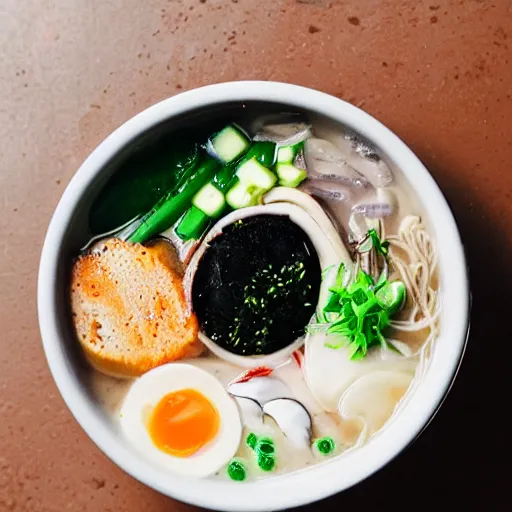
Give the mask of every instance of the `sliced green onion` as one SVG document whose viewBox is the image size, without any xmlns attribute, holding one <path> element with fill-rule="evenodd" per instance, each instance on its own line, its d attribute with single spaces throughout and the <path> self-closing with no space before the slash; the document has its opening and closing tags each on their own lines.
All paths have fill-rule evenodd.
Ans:
<svg viewBox="0 0 512 512">
<path fill-rule="evenodd" d="M 328 455 L 332 453 L 335 449 L 335 444 L 334 440 L 330 437 L 322 437 L 324 438 L 317 439 L 314 444 L 319 453 L 323 455 Z"/>
<path fill-rule="evenodd" d="M 388 346 L 383 333 L 390 324 L 390 317 L 394 314 L 404 305 L 406 298 L 406 289 L 404 283 L 398 280 L 391 282 L 387 281 L 388 271 L 383 271 L 377 281 L 370 275 L 361 270 L 346 285 L 346 277 L 344 265 L 340 264 L 337 272 L 335 284 L 329 288 L 330 294 L 323 308 L 316 312 L 317 321 L 327 326 L 327 333 L 335 335 L 340 339 L 327 341 L 326 346 L 333 349 L 338 349 L 342 347 L 350 347 L 351 359 L 356 360 L 365 357 L 369 349 L 375 346 Z M 375 230 L 369 230 L 363 242 L 386 258 L 389 244 L 386 240 L 381 242 Z M 361 253 L 361 247 L 357 250 Z"/>
<path fill-rule="evenodd" d="M 274 469 L 276 462 L 274 456 L 269 456 L 262 453 L 258 454 L 257 462 L 259 467 L 264 471 L 270 471 Z"/>
<path fill-rule="evenodd" d="M 256 446 L 258 439 L 255 433 L 249 433 L 246 439 L 246 443 L 250 448 L 254 450 Z"/>
<path fill-rule="evenodd" d="M 377 301 L 381 307 L 393 312 L 398 311 L 404 303 L 406 298 L 406 289 L 404 283 L 401 281 L 395 281 L 390 283 L 386 283 L 375 295 Z"/>
<path fill-rule="evenodd" d="M 258 454 L 262 454 L 267 456 L 272 455 L 276 452 L 275 451 L 274 444 L 272 440 L 268 438 L 263 438 L 258 440 L 256 445 L 255 450 Z"/>
<path fill-rule="evenodd" d="M 228 464 L 227 469 L 228 476 L 235 481 L 244 481 L 247 476 L 247 470 L 245 464 L 239 459 L 234 459 Z"/>
</svg>

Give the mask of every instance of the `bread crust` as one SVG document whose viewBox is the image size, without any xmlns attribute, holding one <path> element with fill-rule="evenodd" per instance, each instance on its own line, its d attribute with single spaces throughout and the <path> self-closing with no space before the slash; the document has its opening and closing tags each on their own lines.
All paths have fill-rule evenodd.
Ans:
<svg viewBox="0 0 512 512">
<path fill-rule="evenodd" d="M 194 313 L 189 313 L 182 285 L 182 278 L 178 261 L 166 242 L 155 243 L 151 247 L 110 239 L 95 247 L 93 251 L 77 258 L 73 266 L 71 280 L 71 301 L 73 321 L 78 339 L 87 359 L 93 367 L 106 374 L 121 377 L 138 376 L 155 367 L 169 362 L 198 356 L 203 351 L 203 345 L 198 339 L 198 323 Z"/>
</svg>

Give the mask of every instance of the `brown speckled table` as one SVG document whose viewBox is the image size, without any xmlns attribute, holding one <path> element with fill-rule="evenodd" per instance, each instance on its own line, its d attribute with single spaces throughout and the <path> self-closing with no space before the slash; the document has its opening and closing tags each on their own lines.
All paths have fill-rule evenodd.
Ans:
<svg viewBox="0 0 512 512">
<path fill-rule="evenodd" d="M 156 101 L 199 85 L 237 79 L 265 79 L 292 82 L 320 89 L 359 105 L 389 126 L 410 145 L 431 170 L 451 204 L 462 231 L 471 268 L 474 305 L 470 343 L 460 375 L 440 414 L 419 441 L 381 472 L 355 488 L 304 510 L 418 510 L 454 507 L 490 511 L 510 510 L 510 459 L 504 455 L 510 439 L 510 425 L 501 414 L 509 414 L 512 334 L 509 327 L 512 281 L 512 3 L 508 0 L 79 0 L 0 0 L 0 511 L 38 512 L 185 511 L 193 508 L 174 502 L 140 485 L 114 466 L 88 439 L 66 409 L 47 370 L 36 320 L 36 275 L 41 246 L 49 218 L 66 184 L 87 154 L 115 127 Z"/>
</svg>

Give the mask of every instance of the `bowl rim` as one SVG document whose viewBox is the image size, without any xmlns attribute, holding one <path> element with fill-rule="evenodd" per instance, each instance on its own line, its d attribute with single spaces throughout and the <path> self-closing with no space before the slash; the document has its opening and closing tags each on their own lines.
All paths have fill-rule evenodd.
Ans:
<svg viewBox="0 0 512 512">
<path fill-rule="evenodd" d="M 385 465 L 412 443 L 434 416 L 452 384 L 464 352 L 469 324 L 469 286 L 463 246 L 452 212 L 436 183 L 422 163 L 401 139 L 373 117 L 356 107 L 338 98 L 310 88 L 279 82 L 253 81 L 237 81 L 210 85 L 187 91 L 157 103 L 131 118 L 105 138 L 81 165 L 64 192 L 51 219 L 42 250 L 38 278 L 38 314 L 43 346 L 49 367 L 56 384 L 68 408 L 89 437 L 116 465 L 141 482 L 165 495 L 187 503 L 211 509 L 241 512 L 245 511 L 280 510 L 313 502 L 342 491 L 365 479 Z M 240 484 L 209 479 L 199 480 L 168 474 L 139 459 L 136 452 L 126 444 L 108 423 L 98 406 L 86 392 L 67 357 L 59 332 L 60 314 L 55 306 L 58 287 L 59 254 L 72 214 L 91 181 L 99 174 L 110 159 L 138 136 L 160 123 L 180 114 L 218 104 L 246 101 L 263 101 L 308 110 L 349 126 L 374 143 L 400 168 L 422 201 L 438 246 L 443 246 L 438 263 L 440 273 L 442 309 L 439 335 L 429 369 L 410 401 L 393 422 L 361 448 L 307 469 L 273 478 Z"/>
</svg>

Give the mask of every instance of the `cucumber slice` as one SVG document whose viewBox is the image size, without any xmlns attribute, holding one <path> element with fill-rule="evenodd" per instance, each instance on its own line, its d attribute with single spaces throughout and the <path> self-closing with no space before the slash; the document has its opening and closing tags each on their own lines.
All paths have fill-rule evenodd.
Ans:
<svg viewBox="0 0 512 512">
<path fill-rule="evenodd" d="M 223 193 L 220 191 L 210 182 L 203 186 L 195 195 L 192 200 L 193 205 L 211 218 L 215 218 L 221 214 L 225 206 L 225 199 Z"/>
<path fill-rule="evenodd" d="M 292 163 L 295 157 L 295 153 L 293 149 L 293 146 L 283 146 L 278 149 L 277 162 L 280 163 Z"/>
<path fill-rule="evenodd" d="M 284 146 L 279 147 L 278 151 L 277 160 L 278 163 L 293 163 L 293 162 L 298 154 L 304 146 L 304 142 L 300 142 L 295 144 Z"/>
<path fill-rule="evenodd" d="M 271 171 L 259 163 L 255 157 L 243 162 L 237 169 L 236 173 L 240 181 L 248 186 L 252 185 L 264 192 L 269 191 L 275 184 L 278 178 Z"/>
<path fill-rule="evenodd" d="M 258 204 L 260 198 L 264 191 L 253 185 L 249 185 L 241 181 L 237 180 L 237 181 L 230 190 L 226 193 L 226 203 L 234 209 L 238 209 L 250 206 L 254 206 Z"/>
<path fill-rule="evenodd" d="M 216 134 L 210 141 L 211 146 L 218 159 L 224 163 L 230 163 L 247 151 L 250 144 L 246 136 L 239 130 L 231 125 L 229 125 Z"/>
<path fill-rule="evenodd" d="M 210 225 L 210 217 L 194 206 L 191 206 L 183 216 L 175 229 L 176 234 L 183 240 L 186 241 L 192 239 L 198 240 Z"/>
<path fill-rule="evenodd" d="M 283 186 L 294 188 L 298 186 L 307 176 L 307 172 L 303 169 L 297 167 L 290 163 L 281 163 L 276 166 L 276 171 L 278 175 L 279 179 L 279 184 Z"/>
</svg>

